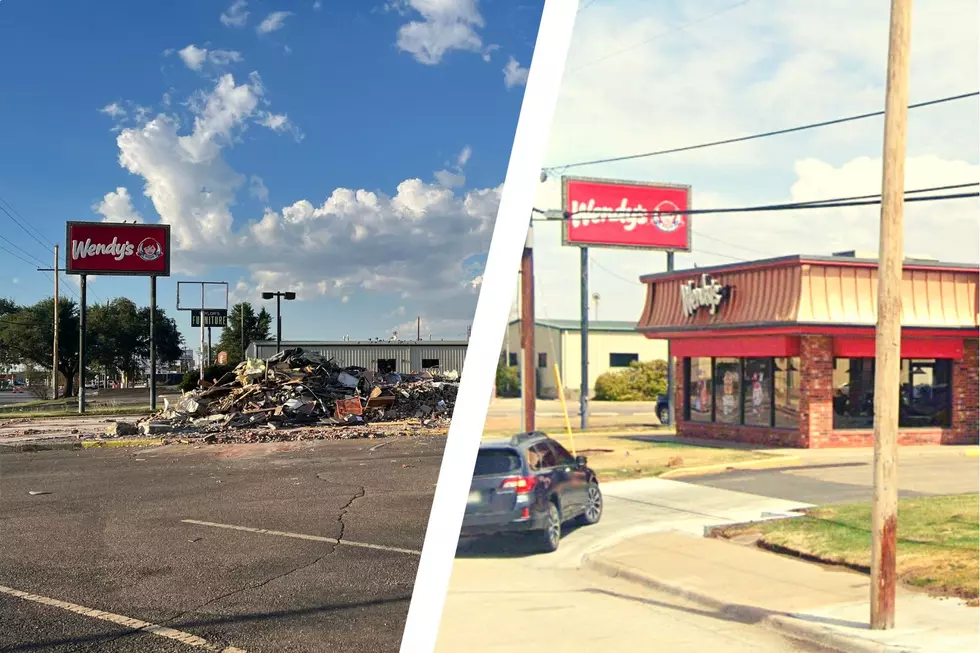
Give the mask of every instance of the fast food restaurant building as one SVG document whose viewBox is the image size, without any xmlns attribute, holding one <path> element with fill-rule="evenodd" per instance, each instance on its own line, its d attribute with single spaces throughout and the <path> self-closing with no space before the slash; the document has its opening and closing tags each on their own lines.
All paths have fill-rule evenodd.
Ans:
<svg viewBox="0 0 980 653">
<path fill-rule="evenodd" d="M 643 276 L 647 300 L 636 329 L 650 338 L 669 339 L 676 363 L 675 418 L 678 435 L 801 448 L 872 446 L 877 261 L 852 255 L 793 256 Z M 978 266 L 907 259 L 903 266 L 902 302 L 901 381 L 895 391 L 901 393 L 900 444 L 975 444 L 980 441 L 978 415 Z"/>
</svg>

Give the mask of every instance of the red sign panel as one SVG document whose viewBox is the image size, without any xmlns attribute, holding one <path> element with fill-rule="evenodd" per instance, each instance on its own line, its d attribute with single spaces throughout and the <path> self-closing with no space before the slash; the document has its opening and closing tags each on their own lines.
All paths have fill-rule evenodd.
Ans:
<svg viewBox="0 0 980 653">
<path fill-rule="evenodd" d="M 614 247 L 678 251 L 691 251 L 690 216 L 684 213 L 690 209 L 690 186 L 684 186 L 570 177 L 562 177 L 562 204 L 565 215 L 563 222 L 563 245 Z"/>
<path fill-rule="evenodd" d="M 67 222 L 66 273 L 80 275 L 170 276 L 170 226 L 159 224 L 131 224 L 100 222 Z"/>
</svg>

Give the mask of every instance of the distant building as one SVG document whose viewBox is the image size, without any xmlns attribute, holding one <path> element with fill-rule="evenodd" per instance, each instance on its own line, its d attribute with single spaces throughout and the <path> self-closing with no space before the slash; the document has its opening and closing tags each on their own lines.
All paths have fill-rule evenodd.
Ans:
<svg viewBox="0 0 980 653">
<path fill-rule="evenodd" d="M 553 365 L 558 364 L 566 397 L 575 398 L 580 395 L 581 377 L 581 331 L 579 320 L 536 320 L 535 331 L 535 355 L 536 381 L 539 397 L 556 398 L 558 394 Z M 636 330 L 636 321 L 589 321 L 589 397 L 593 394 L 596 379 L 605 372 L 628 367 L 631 361 L 667 360 L 667 340 L 650 340 Z M 512 320 L 508 326 L 503 349 L 509 366 L 518 366 L 520 362 L 520 320 Z"/>
<path fill-rule="evenodd" d="M 417 372 L 426 369 L 437 369 L 443 372 L 456 371 L 461 373 L 468 343 L 464 341 L 409 341 L 393 340 L 386 341 L 282 341 L 281 349 L 300 348 L 307 352 L 334 360 L 343 367 L 356 366 L 382 373 L 404 373 Z M 256 341 L 248 347 L 248 358 L 268 358 L 276 353 L 276 341 Z"/>
</svg>

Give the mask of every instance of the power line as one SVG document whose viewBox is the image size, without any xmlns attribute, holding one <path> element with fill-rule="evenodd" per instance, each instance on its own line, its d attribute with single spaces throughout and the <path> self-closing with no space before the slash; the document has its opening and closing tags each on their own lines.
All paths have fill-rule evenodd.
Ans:
<svg viewBox="0 0 980 653">
<path fill-rule="evenodd" d="M 564 171 L 572 168 L 631 160 L 688 151 L 746 141 L 797 132 L 875 117 L 884 115 L 884 110 L 861 114 L 794 127 L 745 136 L 681 147 L 623 156 L 611 157 L 544 168 L 546 172 Z M 932 100 L 909 105 L 909 109 L 921 108 L 964 99 L 980 95 L 980 91 L 966 93 Z"/>
<path fill-rule="evenodd" d="M 832 200 L 820 200 L 804 202 L 743 207 L 710 209 L 696 209 L 672 211 L 660 211 L 656 213 L 663 215 L 678 215 L 766 212 L 827 208 L 841 208 L 876 205 L 881 203 L 881 196 L 871 196 L 878 198 L 858 201 Z M 976 197 L 980 196 L 980 192 L 973 192 L 919 197 L 905 197 L 904 202 L 915 202 L 938 201 Z M 540 218 L 532 218 L 533 221 L 546 221 L 565 220 L 574 215 L 585 214 L 618 214 L 618 211 L 588 209 L 564 213 L 563 217 L 557 218 L 544 217 Z M 546 213 L 538 209 L 531 210 L 538 213 Z M 630 211 L 621 212 L 628 215 Z"/>
<path fill-rule="evenodd" d="M 18 245 L 9 239 L 0 234 L 0 240 L 7 242 L 11 246 L 15 248 L 20 249 L 23 254 L 34 260 L 38 265 L 44 265 L 38 258 L 18 247 Z"/>
<path fill-rule="evenodd" d="M 752 0 L 741 0 L 741 1 L 723 8 L 715 12 L 683 24 L 674 27 L 643 41 L 608 54 L 588 62 L 570 71 L 569 74 L 574 74 L 585 68 L 643 46 L 648 44 L 665 36 L 678 32 L 749 3 Z M 579 10 L 580 13 L 590 6 L 594 0 L 591 0 L 586 6 Z"/>
<path fill-rule="evenodd" d="M 0 195 L 0 209 L 26 233 L 46 250 L 53 252 L 53 247 L 45 243 L 36 236 L 35 233 L 39 236 L 43 237 L 43 235 L 31 226 L 34 232 L 33 234 L 23 222 L 28 222 L 14 209 L 15 208 Z"/>
<path fill-rule="evenodd" d="M 0 250 L 2 250 L 14 257 L 31 266 L 35 266 L 35 263 L 28 260 L 15 252 L 0 244 Z"/>
</svg>

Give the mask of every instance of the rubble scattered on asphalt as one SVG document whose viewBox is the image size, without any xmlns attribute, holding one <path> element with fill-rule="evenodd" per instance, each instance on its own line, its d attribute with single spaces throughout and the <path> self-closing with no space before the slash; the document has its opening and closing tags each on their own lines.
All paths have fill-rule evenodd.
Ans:
<svg viewBox="0 0 980 653">
<path fill-rule="evenodd" d="M 296 349 L 286 350 L 267 359 L 249 359 L 220 378 L 205 380 L 198 389 L 184 393 L 172 403 L 165 399 L 163 411 L 136 424 L 116 421 L 107 427 L 106 436 L 113 437 L 127 435 L 162 436 L 175 442 L 194 441 L 209 443 L 286 441 L 302 439 L 337 439 L 371 437 L 389 437 L 397 434 L 392 422 L 408 422 L 417 427 L 437 427 L 448 423 L 455 405 L 459 376 L 456 372 L 445 373 L 379 374 L 360 367 L 341 367 L 336 362 Z"/>
</svg>

